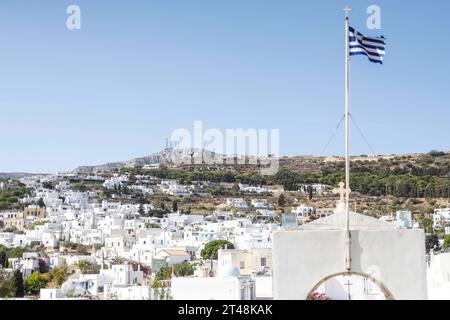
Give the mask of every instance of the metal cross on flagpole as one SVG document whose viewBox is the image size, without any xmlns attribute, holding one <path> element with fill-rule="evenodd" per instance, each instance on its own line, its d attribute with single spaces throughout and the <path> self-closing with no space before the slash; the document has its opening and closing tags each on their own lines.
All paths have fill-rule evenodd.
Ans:
<svg viewBox="0 0 450 320">
<path fill-rule="evenodd" d="M 351 247 L 351 237 L 349 221 L 349 206 L 350 184 L 350 171 L 349 148 L 349 80 L 349 13 L 351 10 L 347 4 L 344 9 L 345 15 L 345 181 L 345 202 L 346 224 L 346 237 L 345 241 L 346 245 L 345 249 L 346 253 L 346 269 L 349 270 L 351 269 L 351 255 L 350 251 Z"/>
</svg>

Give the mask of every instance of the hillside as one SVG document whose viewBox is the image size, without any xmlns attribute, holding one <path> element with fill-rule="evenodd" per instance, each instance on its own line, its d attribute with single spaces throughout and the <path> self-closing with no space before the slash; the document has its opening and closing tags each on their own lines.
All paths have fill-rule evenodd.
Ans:
<svg viewBox="0 0 450 320">
<path fill-rule="evenodd" d="M 204 163 L 222 163 L 225 158 L 227 163 L 231 163 L 234 161 L 233 157 L 227 156 L 203 149 L 177 149 L 167 148 L 159 152 L 147 156 L 119 162 L 113 162 L 99 165 L 85 166 L 80 166 L 72 172 L 77 173 L 88 174 L 100 171 L 113 171 L 122 168 L 127 167 L 131 168 L 136 167 L 141 167 L 152 164 L 175 165 L 186 165 L 192 162 L 199 164 Z M 245 157 L 239 156 L 236 158 L 242 159 Z M 255 159 L 252 157 L 247 157 L 250 159 Z"/>
</svg>

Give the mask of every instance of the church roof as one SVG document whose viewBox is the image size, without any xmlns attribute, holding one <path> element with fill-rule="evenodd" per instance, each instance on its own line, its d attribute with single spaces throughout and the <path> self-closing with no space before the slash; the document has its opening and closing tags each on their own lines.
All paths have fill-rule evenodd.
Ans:
<svg viewBox="0 0 450 320">
<path fill-rule="evenodd" d="M 240 271 L 233 265 L 229 264 L 227 265 L 226 265 L 221 268 L 220 269 L 219 273 L 217 276 L 222 278 L 227 277 L 240 277 Z"/>
<path fill-rule="evenodd" d="M 349 222 L 351 230 L 395 230 L 396 228 L 394 224 L 388 223 L 372 217 L 353 212 L 349 212 Z M 331 215 L 311 222 L 300 226 L 300 229 L 305 230 L 345 230 L 347 224 L 346 215 L 345 211 L 341 211 Z"/>
</svg>

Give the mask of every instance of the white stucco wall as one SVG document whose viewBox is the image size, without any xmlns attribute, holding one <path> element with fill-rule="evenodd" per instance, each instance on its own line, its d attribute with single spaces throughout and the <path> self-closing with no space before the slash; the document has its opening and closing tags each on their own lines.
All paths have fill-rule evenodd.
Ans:
<svg viewBox="0 0 450 320">
<path fill-rule="evenodd" d="M 171 294 L 174 300 L 240 300 L 241 296 L 241 287 L 239 279 L 234 277 L 220 278 L 214 277 L 216 278 L 172 278 L 171 285 Z"/>
<path fill-rule="evenodd" d="M 271 276 L 259 276 L 255 278 L 255 283 L 256 299 L 266 299 L 271 298 L 273 297 L 272 282 L 273 280 Z"/>
<path fill-rule="evenodd" d="M 430 259 L 431 259 L 429 267 L 427 271 L 427 279 L 429 299 L 436 300 L 450 300 L 450 252 L 442 252 L 437 254 L 432 253 Z"/>
<path fill-rule="evenodd" d="M 424 236 L 423 229 L 411 229 L 407 230 L 351 230 L 352 240 L 352 271 L 367 274 L 373 274 L 393 295 L 395 299 L 427 299 L 426 269 Z M 345 271 L 345 230 L 300 230 L 296 231 L 280 231 L 274 234 L 273 259 L 273 279 L 274 299 L 294 299 L 303 300 L 318 282 L 331 275 Z"/>
</svg>

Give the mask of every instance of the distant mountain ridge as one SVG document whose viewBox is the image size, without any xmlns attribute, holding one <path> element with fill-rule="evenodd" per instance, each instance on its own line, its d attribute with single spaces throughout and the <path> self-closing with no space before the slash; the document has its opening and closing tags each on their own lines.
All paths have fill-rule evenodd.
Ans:
<svg viewBox="0 0 450 320">
<path fill-rule="evenodd" d="M 0 179 L 16 179 L 14 180 L 20 179 L 25 177 L 36 176 L 47 176 L 51 174 L 47 173 L 34 173 L 16 172 L 9 172 L 1 173 L 0 171 Z"/>
<path fill-rule="evenodd" d="M 163 150 L 147 156 L 135 158 L 130 160 L 114 162 L 110 162 L 98 165 L 82 166 L 76 167 L 71 173 L 92 174 L 96 172 L 109 172 L 126 167 L 139 167 L 154 164 L 190 164 L 193 160 L 195 164 L 207 163 L 212 163 L 221 164 L 225 158 L 227 164 L 232 164 L 235 157 L 241 161 L 246 157 L 239 155 L 233 156 L 220 154 L 204 149 L 179 149 L 167 148 Z M 311 155 L 307 156 L 284 156 L 279 158 L 281 167 L 289 167 L 300 171 L 311 170 L 323 163 L 341 162 L 345 159 L 341 156 L 323 156 L 319 157 Z M 434 151 L 427 153 L 391 154 L 387 155 L 365 156 L 352 156 L 351 161 L 376 161 L 380 159 L 387 160 L 398 157 L 412 157 L 416 158 L 425 155 L 429 154 L 450 156 L 450 151 Z M 47 176 L 52 174 L 50 173 L 5 172 L 0 173 L 0 179 L 18 179 L 33 176 Z M 255 161 L 255 156 L 249 156 L 248 160 Z"/>
<path fill-rule="evenodd" d="M 147 156 L 136 158 L 130 160 L 117 162 L 112 162 L 99 165 L 87 166 L 79 166 L 72 172 L 86 174 L 102 171 L 111 171 L 125 167 L 136 167 L 154 164 L 188 164 L 193 160 L 197 163 L 202 163 L 202 161 L 207 163 L 213 160 L 217 161 L 226 158 L 227 160 L 234 158 L 231 156 L 226 156 L 204 149 L 177 149 L 167 148 L 159 152 Z M 243 158 L 243 156 L 236 156 L 239 158 Z"/>
<path fill-rule="evenodd" d="M 100 171 L 108 172 L 125 167 L 136 167 L 154 164 L 190 164 L 193 160 L 195 164 L 207 163 L 212 163 L 221 164 L 224 158 L 227 164 L 233 163 L 234 157 L 241 160 L 246 156 L 239 155 L 233 156 L 220 154 L 204 149 L 179 149 L 167 148 L 159 152 L 146 156 L 125 161 L 105 163 L 105 164 L 89 166 L 81 166 L 76 168 L 73 173 L 89 174 Z M 311 166 L 311 162 L 325 163 L 330 162 L 339 162 L 345 159 L 341 156 L 323 156 L 319 157 L 311 156 L 288 156 L 279 158 L 281 166 L 289 167 L 291 163 L 297 166 L 303 164 Z M 350 161 L 376 161 L 380 159 L 388 160 L 392 158 L 410 156 L 416 158 L 428 153 L 410 153 L 408 154 L 397 154 L 366 156 L 352 156 Z M 435 153 L 435 155 L 450 155 L 449 151 L 431 151 L 428 155 Z M 251 163 L 256 163 L 255 156 L 247 156 Z"/>
</svg>

